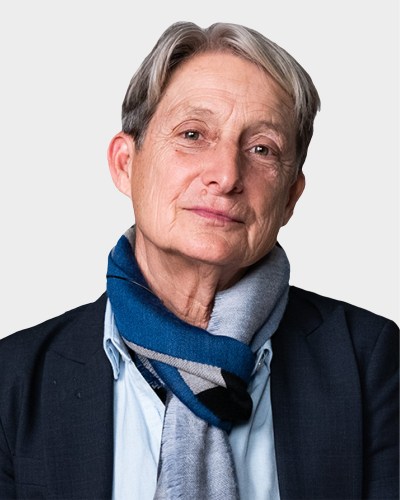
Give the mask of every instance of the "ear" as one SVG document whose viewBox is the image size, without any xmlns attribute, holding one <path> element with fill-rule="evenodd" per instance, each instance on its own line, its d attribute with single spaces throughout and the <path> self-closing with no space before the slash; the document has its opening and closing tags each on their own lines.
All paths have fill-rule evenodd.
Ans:
<svg viewBox="0 0 400 500">
<path fill-rule="evenodd" d="M 114 136 L 110 143 L 108 150 L 108 162 L 111 176 L 115 185 L 119 191 L 131 198 L 131 177 L 133 160 L 135 148 L 132 137 L 122 132 L 121 132 Z"/>
<path fill-rule="evenodd" d="M 288 200 L 285 208 L 285 212 L 282 226 L 283 225 L 286 225 L 290 219 L 293 214 L 294 209 L 296 204 L 304 190 L 305 186 L 305 177 L 303 173 L 304 172 L 300 172 L 294 182 L 291 186 L 289 190 Z"/>
</svg>

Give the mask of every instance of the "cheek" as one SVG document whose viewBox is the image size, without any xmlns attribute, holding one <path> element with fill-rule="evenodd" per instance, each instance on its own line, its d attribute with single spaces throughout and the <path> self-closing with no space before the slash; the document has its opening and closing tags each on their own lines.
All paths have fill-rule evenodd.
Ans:
<svg viewBox="0 0 400 500">
<path fill-rule="evenodd" d="M 164 227 L 173 223 L 176 212 L 176 206 L 179 199 L 187 191 L 190 181 L 187 174 L 187 170 L 180 168 L 176 161 L 164 153 L 160 153 L 157 157 L 147 158 L 142 158 L 140 164 L 136 163 L 132 178 L 132 200 L 137 223 L 142 222 L 148 224 Z"/>
<path fill-rule="evenodd" d="M 283 216 L 288 199 L 289 187 L 289 182 L 281 176 L 277 175 L 276 172 L 269 172 L 271 173 L 262 180 L 259 178 L 253 179 L 249 187 L 251 190 L 249 199 L 253 201 L 253 207 L 258 220 L 262 223 L 262 221 L 269 221 L 276 220 L 276 223 Z"/>
<path fill-rule="evenodd" d="M 284 223 L 285 209 L 287 203 L 288 191 L 286 187 L 284 188 L 278 184 L 264 184 L 264 189 L 257 190 L 257 193 L 253 193 L 251 198 L 253 201 L 253 207 L 255 219 L 254 224 L 252 224 L 249 236 L 253 245 L 257 247 L 269 246 L 275 242 L 279 230 Z"/>
<path fill-rule="evenodd" d="M 160 190 L 158 185 L 162 184 L 162 174 L 163 170 L 158 166 L 163 164 L 162 154 L 158 155 L 145 154 L 144 152 L 140 151 L 134 161 L 132 169 L 131 186 L 134 205 L 140 206 L 149 204 Z"/>
</svg>

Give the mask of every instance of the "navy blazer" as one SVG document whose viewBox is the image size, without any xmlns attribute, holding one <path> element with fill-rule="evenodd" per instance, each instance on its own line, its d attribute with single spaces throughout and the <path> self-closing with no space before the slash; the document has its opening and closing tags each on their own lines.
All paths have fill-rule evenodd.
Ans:
<svg viewBox="0 0 400 500">
<path fill-rule="evenodd" d="M 291 287 L 289 303 L 279 329 L 273 336 L 273 358 L 271 368 L 271 397 L 279 487 L 281 500 L 356 499 L 398 499 L 398 329 L 393 322 L 356 307 Z M 113 380 L 111 367 L 102 347 L 106 295 L 97 301 L 75 309 L 35 327 L 10 336 L 0 342 L 0 499 L 111 499 L 113 464 Z"/>
</svg>

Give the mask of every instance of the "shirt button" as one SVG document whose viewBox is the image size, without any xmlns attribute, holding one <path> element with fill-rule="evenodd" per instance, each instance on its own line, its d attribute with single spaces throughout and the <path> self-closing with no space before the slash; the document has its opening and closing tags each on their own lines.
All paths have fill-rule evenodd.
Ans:
<svg viewBox="0 0 400 500">
<path fill-rule="evenodd" d="M 256 371 L 259 371 L 264 363 L 268 351 L 266 350 L 264 350 L 258 361 Z"/>
</svg>

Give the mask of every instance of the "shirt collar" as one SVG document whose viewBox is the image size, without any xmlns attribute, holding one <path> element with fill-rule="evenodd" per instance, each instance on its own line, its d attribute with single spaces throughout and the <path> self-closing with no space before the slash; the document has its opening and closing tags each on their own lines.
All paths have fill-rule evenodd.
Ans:
<svg viewBox="0 0 400 500">
<path fill-rule="evenodd" d="M 108 299 L 106 306 L 104 328 L 103 348 L 112 366 L 113 374 L 115 380 L 119 379 L 121 357 L 124 362 L 132 363 L 132 360 L 127 348 L 118 331 L 111 305 Z M 269 339 L 255 352 L 256 360 L 252 375 L 253 378 L 265 363 L 269 371 L 272 358 L 272 348 L 271 339 Z"/>
<path fill-rule="evenodd" d="M 116 380 L 118 379 L 120 370 L 120 365 L 121 357 L 124 362 L 132 363 L 132 361 L 127 348 L 118 331 L 111 305 L 109 299 L 106 306 L 104 329 L 103 347 L 112 367 L 114 378 Z"/>
</svg>

